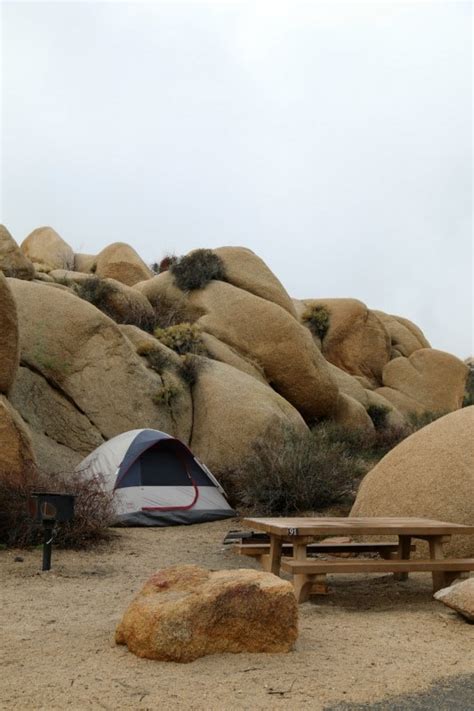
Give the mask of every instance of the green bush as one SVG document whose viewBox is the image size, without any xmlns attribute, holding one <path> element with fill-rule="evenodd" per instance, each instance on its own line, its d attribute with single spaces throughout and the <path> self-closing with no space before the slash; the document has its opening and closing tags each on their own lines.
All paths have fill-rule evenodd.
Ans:
<svg viewBox="0 0 474 711">
<path fill-rule="evenodd" d="M 170 262 L 168 267 L 173 275 L 176 285 L 183 291 L 189 291 L 204 288 L 210 281 L 215 280 L 226 281 L 225 267 L 220 257 L 210 249 L 198 249 L 189 254 L 176 259 Z"/>
<path fill-rule="evenodd" d="M 307 307 L 302 316 L 303 321 L 314 335 L 323 340 L 329 328 L 330 322 L 330 313 L 324 305 L 313 305 Z"/>
<path fill-rule="evenodd" d="M 184 355 L 190 353 L 197 355 L 206 355 L 206 350 L 201 335 L 201 330 L 198 325 L 185 322 L 164 329 L 160 328 L 155 329 L 154 335 L 157 340 L 180 355 Z"/>
</svg>

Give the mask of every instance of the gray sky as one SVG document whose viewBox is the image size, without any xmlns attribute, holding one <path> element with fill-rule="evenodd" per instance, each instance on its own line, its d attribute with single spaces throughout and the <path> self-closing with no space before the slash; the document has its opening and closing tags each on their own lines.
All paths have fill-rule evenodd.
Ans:
<svg viewBox="0 0 474 711">
<path fill-rule="evenodd" d="M 326 2 L 270 1 L 173 2 L 153 3 L 89 2 L 42 3 L 2 2 L 2 152 L 1 219 L 19 242 L 35 227 L 49 223 L 78 251 L 95 253 L 112 241 L 128 241 L 147 261 L 199 247 L 244 244 L 262 256 L 294 297 L 355 297 L 378 309 L 408 317 L 422 327 L 433 346 L 467 357 L 472 351 L 472 215 L 471 2 Z"/>
</svg>

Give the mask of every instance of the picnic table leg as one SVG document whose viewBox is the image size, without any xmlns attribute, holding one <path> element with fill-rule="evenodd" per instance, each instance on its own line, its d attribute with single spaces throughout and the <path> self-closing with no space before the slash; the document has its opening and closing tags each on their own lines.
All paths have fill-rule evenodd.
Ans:
<svg viewBox="0 0 474 711">
<path fill-rule="evenodd" d="M 298 603 L 306 602 L 310 597 L 314 576 L 309 576 L 305 574 L 295 574 L 293 577 L 293 583 L 295 595 Z M 296 560 L 305 560 L 307 556 L 306 548 L 306 544 L 294 542 L 293 547 L 293 558 Z"/>
<path fill-rule="evenodd" d="M 401 535 L 399 537 L 399 559 L 406 560 L 410 559 L 411 543 L 411 536 Z M 394 573 L 394 579 L 396 580 L 403 581 L 408 579 L 408 572 L 402 572 L 400 573 Z"/>
<path fill-rule="evenodd" d="M 278 576 L 280 575 L 281 560 L 282 548 L 282 539 L 274 535 L 270 535 L 270 551 L 268 559 L 267 568 L 268 571 Z"/>
<path fill-rule="evenodd" d="M 444 536 L 433 536 L 429 538 L 430 559 L 440 559 L 444 558 L 443 543 L 447 538 Z M 445 572 L 441 571 L 432 571 L 433 593 L 449 585 L 448 578 Z"/>
</svg>

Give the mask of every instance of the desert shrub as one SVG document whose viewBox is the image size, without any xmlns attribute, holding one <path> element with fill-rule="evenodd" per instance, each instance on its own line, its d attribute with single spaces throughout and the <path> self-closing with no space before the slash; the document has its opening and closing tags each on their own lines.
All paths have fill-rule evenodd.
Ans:
<svg viewBox="0 0 474 711">
<path fill-rule="evenodd" d="M 324 305 L 311 305 L 303 312 L 302 319 L 303 321 L 314 335 L 323 340 L 329 328 L 330 322 L 330 313 Z"/>
<path fill-rule="evenodd" d="M 157 340 L 180 355 L 184 355 L 190 353 L 197 355 L 206 355 L 206 350 L 201 337 L 201 331 L 198 325 L 185 322 L 164 329 L 160 328 L 155 329 L 154 334 Z"/>
<path fill-rule="evenodd" d="M 104 490 L 99 479 L 90 479 L 79 473 L 68 475 L 59 475 L 53 478 L 37 472 L 29 472 L 20 478 L 5 474 L 0 475 L 0 543 L 13 547 L 27 547 L 41 543 L 43 533 L 42 526 L 34 523 L 28 514 L 28 501 L 33 491 L 66 492 L 75 495 L 75 516 L 69 523 L 58 523 L 55 529 L 54 544 L 67 548 L 81 549 L 108 540 L 111 535 L 108 529 L 113 520 L 114 514 L 112 493 Z"/>
<path fill-rule="evenodd" d="M 371 404 L 367 409 L 367 413 L 371 419 L 376 429 L 381 429 L 387 427 L 387 417 L 390 411 L 386 406 L 381 405 Z"/>
<path fill-rule="evenodd" d="M 162 258 L 158 266 L 159 273 L 161 273 L 169 270 L 173 265 L 177 263 L 178 257 L 174 255 L 167 255 L 163 258 Z"/>
<path fill-rule="evenodd" d="M 424 427 L 447 414 L 447 412 L 440 412 L 426 411 L 422 413 L 417 413 L 413 412 L 409 414 L 408 419 L 408 425 L 410 430 L 411 430 L 410 434 Z"/>
<path fill-rule="evenodd" d="M 173 275 L 176 285 L 183 291 L 189 291 L 205 287 L 210 281 L 215 280 L 225 281 L 226 277 L 225 268 L 221 258 L 210 249 L 198 249 L 187 255 L 177 258 L 170 262 L 168 267 Z"/>
<path fill-rule="evenodd" d="M 199 375 L 206 366 L 206 361 L 189 353 L 181 357 L 181 362 L 179 370 L 179 374 L 184 383 L 190 387 L 193 387 L 196 383 L 199 377 Z"/>
<path fill-rule="evenodd" d="M 179 388 L 174 385 L 165 383 L 152 395 L 152 399 L 155 404 L 159 406 L 163 406 L 170 407 L 175 398 L 179 396 L 181 392 Z"/>
<path fill-rule="evenodd" d="M 283 515 L 323 509 L 335 503 L 352 500 L 358 471 L 355 463 L 342 442 L 333 442 L 323 436 L 315 436 L 314 432 L 296 433 L 292 428 L 283 428 L 280 439 L 275 439 L 275 433 L 269 433 L 254 442 L 248 455 L 236 470 L 219 474 L 237 505 L 261 515 L 279 514 Z"/>
<path fill-rule="evenodd" d="M 151 342 L 144 342 L 138 345 L 136 350 L 139 355 L 146 358 L 149 366 L 151 368 L 160 374 L 165 370 L 172 368 L 174 364 L 172 358 L 163 350 L 156 346 Z"/>
<path fill-rule="evenodd" d="M 469 367 L 468 375 L 466 380 L 465 391 L 462 406 L 465 407 L 469 406 L 474 405 L 474 367 Z"/>
<path fill-rule="evenodd" d="M 117 287 L 97 277 L 93 276 L 75 284 L 74 288 L 77 295 L 95 306 L 108 316 L 114 319 L 114 311 L 110 306 L 109 297 L 118 291 Z"/>
<path fill-rule="evenodd" d="M 164 296 L 161 296 L 157 299 L 149 299 L 155 311 L 155 326 L 162 329 L 165 329 L 184 322 L 189 322 L 189 309 L 186 309 L 184 305 L 177 302 Z"/>
</svg>

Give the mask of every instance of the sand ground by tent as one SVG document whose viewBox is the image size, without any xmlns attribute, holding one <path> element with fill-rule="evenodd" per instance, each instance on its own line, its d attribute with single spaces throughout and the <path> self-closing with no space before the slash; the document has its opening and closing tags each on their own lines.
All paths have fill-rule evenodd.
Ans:
<svg viewBox="0 0 474 711">
<path fill-rule="evenodd" d="M 221 542 L 227 530 L 238 527 L 238 522 L 226 521 L 217 523 L 159 529 L 119 529 L 111 547 L 82 553 L 54 550 L 52 572 L 39 574 L 41 551 L 0 551 L 0 640 L 0 709 L 207 709 L 322 709 L 344 702 L 359 703 L 387 699 L 398 694 L 426 689 L 433 682 L 473 672 L 474 668 L 474 627 L 431 598 L 430 575 L 414 574 L 408 582 L 396 582 L 389 576 L 352 576 L 332 578 L 333 593 L 300 606 L 300 635 L 294 652 L 286 655 L 249 654 L 209 656 L 185 665 L 139 659 L 113 643 L 114 628 L 129 601 L 148 576 L 161 566 L 194 562 L 210 568 L 253 567 L 254 563 L 225 549 Z M 22 555 L 24 562 L 14 562 L 15 555 Z"/>
</svg>

